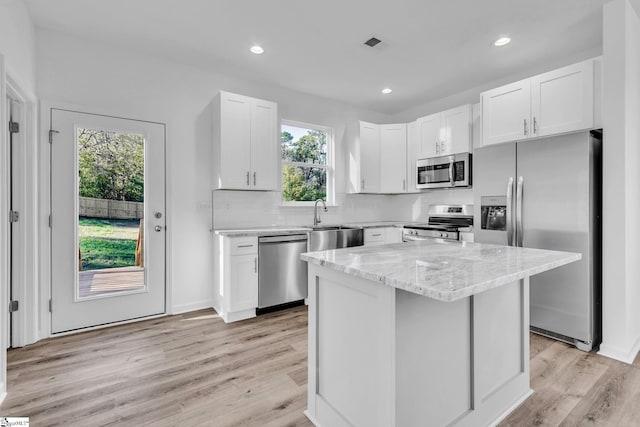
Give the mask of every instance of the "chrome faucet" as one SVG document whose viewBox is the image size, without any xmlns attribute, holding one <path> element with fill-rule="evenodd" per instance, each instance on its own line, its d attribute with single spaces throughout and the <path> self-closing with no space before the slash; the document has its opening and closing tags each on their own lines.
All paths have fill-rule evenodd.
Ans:
<svg viewBox="0 0 640 427">
<path fill-rule="evenodd" d="M 322 202 L 322 203 L 324 207 L 324 212 L 327 212 L 328 210 L 324 200 L 322 199 L 318 199 L 315 201 L 314 208 L 314 214 L 313 225 L 316 226 L 321 222 L 317 212 L 318 202 Z"/>
</svg>

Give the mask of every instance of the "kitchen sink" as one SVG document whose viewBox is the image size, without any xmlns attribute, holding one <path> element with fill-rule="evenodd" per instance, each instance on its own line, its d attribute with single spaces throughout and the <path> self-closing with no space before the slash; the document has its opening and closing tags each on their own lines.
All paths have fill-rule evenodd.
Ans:
<svg viewBox="0 0 640 427">
<path fill-rule="evenodd" d="M 337 225 L 328 225 L 326 226 L 313 226 L 309 234 L 308 245 L 308 251 L 316 251 L 334 249 L 363 245 L 363 228 L 349 227 Z"/>
</svg>

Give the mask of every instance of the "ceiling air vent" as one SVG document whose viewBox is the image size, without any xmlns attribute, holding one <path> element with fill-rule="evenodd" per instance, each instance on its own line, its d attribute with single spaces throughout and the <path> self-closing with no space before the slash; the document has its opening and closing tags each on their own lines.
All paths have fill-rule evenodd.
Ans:
<svg viewBox="0 0 640 427">
<path fill-rule="evenodd" d="M 374 37 L 372 37 L 364 43 L 366 45 L 370 47 L 374 47 L 380 43 L 382 41 Z"/>
</svg>

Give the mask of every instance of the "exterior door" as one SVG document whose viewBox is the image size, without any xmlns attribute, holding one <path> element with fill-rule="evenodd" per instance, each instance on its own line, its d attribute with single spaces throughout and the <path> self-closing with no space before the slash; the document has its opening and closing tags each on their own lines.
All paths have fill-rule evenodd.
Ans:
<svg viewBox="0 0 640 427">
<path fill-rule="evenodd" d="M 51 110 L 51 285 L 52 333 L 59 333 L 165 313 L 165 127 L 161 124 L 55 109 Z"/>
</svg>

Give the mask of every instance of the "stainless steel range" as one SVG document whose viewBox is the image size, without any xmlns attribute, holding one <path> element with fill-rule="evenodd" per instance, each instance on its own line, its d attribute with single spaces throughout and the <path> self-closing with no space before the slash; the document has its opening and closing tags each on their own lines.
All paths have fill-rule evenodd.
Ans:
<svg viewBox="0 0 640 427">
<path fill-rule="evenodd" d="M 405 226 L 403 232 L 403 242 L 436 238 L 450 240 L 460 240 L 460 230 L 473 226 L 473 205 L 431 205 L 428 211 L 428 222 L 424 224 L 414 224 Z"/>
</svg>

